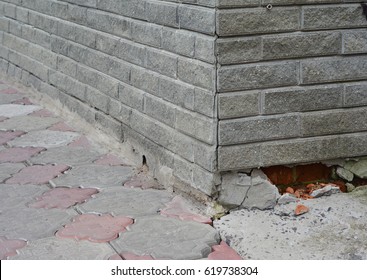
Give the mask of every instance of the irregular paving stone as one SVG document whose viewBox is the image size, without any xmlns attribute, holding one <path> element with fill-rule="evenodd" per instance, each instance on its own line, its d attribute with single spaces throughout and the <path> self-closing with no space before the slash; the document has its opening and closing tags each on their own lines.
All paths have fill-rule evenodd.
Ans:
<svg viewBox="0 0 367 280">
<path fill-rule="evenodd" d="M 17 251 L 27 245 L 27 242 L 23 240 L 15 239 L 17 240 L 7 239 L 6 237 L 0 236 L 0 260 L 5 260 L 9 257 L 17 255 Z"/>
<path fill-rule="evenodd" d="M 56 209 L 48 209 L 50 210 L 30 208 L 25 206 L 18 205 L 16 208 L 6 210 L 1 213 L 0 218 L 0 235 L 5 236 L 10 236 L 17 239 L 34 240 L 41 238 L 49 237 L 53 236 L 56 231 L 66 223 L 70 221 L 72 217 L 77 214 L 74 210 Z"/>
<path fill-rule="evenodd" d="M 53 208 L 66 209 L 70 207 L 79 203 L 82 203 L 86 201 L 91 198 L 94 194 L 98 193 L 98 189 L 86 188 L 85 189 L 79 188 L 65 188 L 59 187 L 54 189 L 53 189 L 46 192 L 40 196 L 36 198 L 36 202 L 29 204 L 30 207 L 37 208 L 44 208 L 49 209 Z"/>
<path fill-rule="evenodd" d="M 46 117 L 52 117 L 55 115 L 46 109 L 41 109 L 39 110 L 34 112 L 28 115 L 31 116 Z"/>
<path fill-rule="evenodd" d="M 23 164 L 19 163 L 2 163 L 4 164 L 0 164 L 0 182 L 4 181 L 4 180 L 9 178 L 14 174 L 15 174 L 25 167 Z"/>
<path fill-rule="evenodd" d="M 39 153 L 44 150 L 43 148 L 27 147 L 23 148 L 9 148 L 4 150 L 0 150 L 0 163 L 8 162 L 15 163 L 21 162 L 25 161 L 29 159 L 33 156 Z"/>
<path fill-rule="evenodd" d="M 174 197 L 172 201 L 167 204 L 167 207 L 161 210 L 160 213 L 162 216 L 167 217 L 177 218 L 181 220 L 195 221 L 201 223 L 208 224 L 212 224 L 212 220 L 208 217 L 202 216 L 204 215 L 197 214 L 190 210 L 185 202 L 181 197 L 177 196 L 175 197 Z"/>
<path fill-rule="evenodd" d="M 99 188 L 103 187 L 116 186 L 121 185 L 125 182 L 130 179 L 133 174 L 133 168 L 125 166 L 114 166 L 92 165 L 86 165 L 80 166 L 74 168 L 70 171 L 56 179 L 52 182 L 57 186 L 72 186 L 95 187 Z"/>
<path fill-rule="evenodd" d="M 74 132 L 63 132 L 47 130 L 43 130 L 41 131 L 32 131 L 21 137 L 9 142 L 10 145 L 14 146 L 27 147 L 25 146 L 41 147 L 48 148 L 64 146 L 70 143 L 80 135 Z"/>
<path fill-rule="evenodd" d="M 240 256 L 239 256 L 237 252 L 230 247 L 223 241 L 218 245 L 214 245 L 213 248 L 212 246 L 213 252 L 209 254 L 208 259 L 209 260 L 240 260 L 244 259 Z"/>
<path fill-rule="evenodd" d="M 367 159 L 361 159 L 358 161 L 348 161 L 344 166 L 345 169 L 348 170 L 360 178 L 362 178 L 366 179 L 367 177 Z"/>
<path fill-rule="evenodd" d="M 62 238 L 70 238 L 78 240 L 88 240 L 92 242 L 108 242 L 117 238 L 119 234 L 126 231 L 126 227 L 132 224 L 133 220 L 129 218 L 122 216 L 114 217 L 108 214 L 104 215 L 87 214 L 83 214 L 76 217 L 71 224 L 67 224 L 64 228 L 57 231 L 56 236 Z"/>
<path fill-rule="evenodd" d="M 309 194 L 311 195 L 309 196 L 316 198 L 323 196 L 328 196 L 332 194 L 338 193 L 340 192 L 340 188 L 334 185 L 326 185 L 325 187 L 315 190 Z"/>
<path fill-rule="evenodd" d="M 44 152 L 34 157 L 32 157 L 30 161 L 34 164 L 45 164 L 50 163 L 65 164 L 71 166 L 90 164 L 97 158 L 101 155 L 97 152 L 92 150 L 76 147 L 64 146 L 62 147 L 51 148 Z"/>
<path fill-rule="evenodd" d="M 95 163 L 101 165 L 108 165 L 112 166 L 121 165 L 128 165 L 118 157 L 114 155 L 110 154 L 105 154 L 107 155 L 104 155 L 94 162 Z"/>
<path fill-rule="evenodd" d="M 118 254 L 115 254 L 108 259 L 111 260 L 153 260 L 155 259 L 148 255 L 139 256 L 135 254 L 131 253 L 122 253 Z"/>
<path fill-rule="evenodd" d="M 60 122 L 58 118 L 45 117 L 23 116 L 17 116 L 19 117 L 14 117 L 4 121 L 0 123 L 0 129 L 9 130 L 15 130 L 26 131 L 26 132 L 34 130 L 41 130 L 45 129 L 58 122 Z"/>
<path fill-rule="evenodd" d="M 143 174 L 137 174 L 139 175 L 135 176 L 125 183 L 124 182 L 124 187 L 131 188 L 139 188 L 144 189 L 155 188 L 159 188 L 159 186 L 158 182 L 151 177 L 147 175 Z"/>
<path fill-rule="evenodd" d="M 110 255 L 114 253 L 114 251 L 109 244 L 101 243 L 92 243 L 88 241 L 78 241 L 70 239 L 63 239 L 55 237 L 50 237 L 28 242 L 27 246 L 20 250 L 18 255 L 10 259 L 15 260 L 107 260 Z"/>
<path fill-rule="evenodd" d="M 24 97 L 22 98 L 21 98 L 12 102 L 12 104 L 16 104 L 27 105 L 33 105 L 33 104 L 28 97 Z"/>
<path fill-rule="evenodd" d="M 0 131 L 0 145 L 2 145 L 24 134 L 25 134 L 25 132 L 19 131 Z"/>
<path fill-rule="evenodd" d="M 118 252 L 130 252 L 137 255 L 149 255 L 156 259 L 200 259 L 209 255 L 212 246 L 218 244 L 219 240 L 218 234 L 216 230 L 210 226 L 205 224 L 190 221 L 186 221 L 158 216 L 137 218 L 133 226 L 129 227 L 129 231 L 122 234 L 119 238 L 112 241 L 111 244 Z"/>
<path fill-rule="evenodd" d="M 168 192 L 149 189 L 150 190 L 131 189 L 120 187 L 112 187 L 108 188 L 102 189 L 95 199 L 90 200 L 83 204 L 76 207 L 83 213 L 89 212 L 110 213 L 117 215 L 122 215 L 135 218 L 136 217 L 157 214 L 158 211 L 165 206 L 165 204 L 171 201 L 172 197 Z"/>
<path fill-rule="evenodd" d="M 13 102 L 22 98 L 22 95 L 18 94 L 0 94 L 0 104 L 8 104 Z"/>
<path fill-rule="evenodd" d="M 11 118 L 12 117 L 26 115 L 38 110 L 42 109 L 41 108 L 40 106 L 32 105 L 28 105 L 8 104 L 0 104 L 0 116 Z"/>
<path fill-rule="evenodd" d="M 15 209 L 19 206 L 24 207 L 31 201 L 33 197 L 41 194 L 49 189 L 46 185 L 28 185 L 25 187 L 20 185 L 16 185 L 0 184 L 0 212 L 5 211 L 9 209 Z"/>
<path fill-rule="evenodd" d="M 85 136 L 82 136 L 78 138 L 72 142 L 67 146 L 72 147 L 77 147 L 90 148 L 91 146 L 90 142 L 89 141 Z"/>
<path fill-rule="evenodd" d="M 69 131 L 71 132 L 75 131 L 75 130 L 63 122 L 60 122 L 53 125 L 54 126 L 49 127 L 49 130 L 62 131 L 67 132 L 65 131 Z"/>
<path fill-rule="evenodd" d="M 283 260 L 296 259 L 316 260 L 327 259 L 352 259 L 356 258 L 367 259 L 367 233 L 365 229 L 367 218 L 365 214 L 367 210 L 367 204 L 348 194 L 340 193 L 332 196 L 302 201 L 302 204 L 313 210 L 307 215 L 295 216 L 293 211 L 298 203 L 292 203 L 276 206 L 275 210 L 267 210 L 263 211 L 242 209 L 238 211 L 234 211 L 218 220 L 214 221 L 214 226 L 220 233 L 222 239 L 227 241 L 241 256 L 247 259 Z M 288 213 L 276 211 L 278 207 L 290 209 Z"/>
<path fill-rule="evenodd" d="M 70 168 L 66 165 L 47 165 L 43 166 L 37 165 L 39 166 L 29 166 L 23 169 L 18 173 L 11 178 L 6 181 L 7 184 L 46 184 L 52 179 L 58 176 L 63 172 Z"/>
</svg>

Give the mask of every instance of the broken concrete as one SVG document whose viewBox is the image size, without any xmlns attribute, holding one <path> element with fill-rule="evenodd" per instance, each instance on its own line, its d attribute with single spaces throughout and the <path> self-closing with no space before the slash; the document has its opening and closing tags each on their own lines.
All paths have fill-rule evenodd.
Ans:
<svg viewBox="0 0 367 280">
<path fill-rule="evenodd" d="M 345 169 L 351 172 L 360 178 L 366 179 L 367 177 L 367 159 L 365 158 L 354 161 L 348 161 L 344 166 Z"/>
</svg>

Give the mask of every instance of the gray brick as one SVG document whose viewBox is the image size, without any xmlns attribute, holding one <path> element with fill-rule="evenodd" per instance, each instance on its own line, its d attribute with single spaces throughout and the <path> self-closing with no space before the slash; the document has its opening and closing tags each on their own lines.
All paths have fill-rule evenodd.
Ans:
<svg viewBox="0 0 367 280">
<path fill-rule="evenodd" d="M 269 64 L 244 65 L 225 67 L 220 68 L 218 71 L 218 90 L 222 92 L 248 89 L 265 88 L 294 85 L 298 84 L 298 71 L 299 66 L 297 62 L 278 62 Z"/>
<path fill-rule="evenodd" d="M 16 6 L 11 4 L 6 3 L 4 6 L 3 11 L 3 12 L 6 17 L 15 19 L 16 17 Z"/>
<path fill-rule="evenodd" d="M 342 133 L 363 131 L 367 130 L 367 122 L 359 121 L 367 119 L 367 111 L 363 108 L 356 108 L 358 109 L 340 110 L 336 110 L 319 112 L 303 114 L 301 117 L 302 128 L 301 132 L 303 136 L 313 136 Z"/>
<path fill-rule="evenodd" d="M 344 5 L 330 6 L 327 5 L 323 6 L 318 6 L 302 7 L 303 15 L 303 21 L 302 25 L 303 29 L 311 30 L 320 29 L 333 29 L 355 27 L 362 27 L 367 26 L 366 18 L 363 16 L 361 6 L 358 4 L 342 4 Z"/>
<path fill-rule="evenodd" d="M 337 32 L 318 32 L 316 33 L 309 33 L 293 35 L 279 35 L 267 36 L 263 38 L 263 59 L 269 59 L 293 58 L 300 57 L 317 56 L 332 55 L 341 53 L 341 34 Z"/>
<path fill-rule="evenodd" d="M 108 113 L 110 116 L 118 120 L 127 125 L 129 125 L 130 121 L 130 116 L 132 111 L 131 108 L 122 104 L 121 101 L 116 100 L 111 98 L 109 102 Z"/>
<path fill-rule="evenodd" d="M 269 90 L 262 92 L 264 101 L 262 110 L 264 114 L 275 114 L 293 112 L 298 112 L 318 110 L 335 108 L 339 108 L 343 106 L 343 86 L 339 85 L 323 85 L 325 86 L 286 88 Z"/>
<path fill-rule="evenodd" d="M 221 119 L 241 117 L 251 116 L 260 114 L 260 91 L 252 91 L 250 92 L 243 92 L 233 93 L 219 94 L 218 98 L 219 118 Z"/>
<path fill-rule="evenodd" d="M 127 1 L 115 0 L 103 1 L 105 0 L 98 0 L 97 7 L 97 8 L 129 17 L 141 19 L 146 19 L 146 4 L 145 6 L 146 2 L 145 0 L 131 0 Z"/>
<path fill-rule="evenodd" d="M 68 94 L 69 94 L 81 100 L 85 100 L 86 86 L 70 77 L 55 71 L 50 71 L 49 79 L 49 83 L 52 85 Z"/>
<path fill-rule="evenodd" d="M 22 38 L 34 43 L 35 43 L 47 49 L 51 49 L 51 38 L 52 38 L 48 33 L 38 29 L 36 29 L 32 27 L 27 25 L 23 25 L 22 28 Z"/>
<path fill-rule="evenodd" d="M 216 116 L 216 98 L 214 92 L 203 90 L 199 88 L 195 88 L 194 108 L 193 108 L 196 112 L 200 113 L 209 117 L 213 117 Z"/>
<path fill-rule="evenodd" d="M 177 30 L 173 29 L 163 28 L 162 33 L 162 48 L 168 51 L 183 55 L 185 56 L 192 57 L 194 56 L 195 44 L 195 37 L 191 32 L 183 30 Z"/>
<path fill-rule="evenodd" d="M 214 35 L 215 31 L 215 10 L 211 9 L 186 5 L 181 5 L 178 10 L 179 24 L 180 28 L 192 30 L 211 35 Z"/>
<path fill-rule="evenodd" d="M 146 70 L 142 68 L 135 67 L 131 67 L 131 85 L 132 85 L 138 88 L 146 91 L 150 93 L 155 94 L 159 91 L 159 79 L 158 75 L 154 74 L 150 71 Z"/>
<path fill-rule="evenodd" d="M 284 7 L 275 7 L 270 11 L 264 8 L 244 9 L 239 9 L 219 10 L 217 16 L 217 32 L 220 36 L 241 35 L 252 34 L 267 33 L 289 31 L 294 31 L 300 28 L 300 13 L 298 7 L 289 7 L 291 8 Z"/>
<path fill-rule="evenodd" d="M 345 54 L 366 53 L 367 51 L 367 31 L 363 30 L 358 30 L 354 31 L 353 30 L 343 33 L 343 53 Z"/>
<path fill-rule="evenodd" d="M 53 34 L 57 34 L 57 20 L 51 17 L 45 15 L 37 14 L 33 12 L 29 12 L 29 24 L 44 31 Z"/>
<path fill-rule="evenodd" d="M 8 32 L 9 28 L 9 19 L 3 18 L 5 17 L 0 17 L 0 30 L 5 31 L 3 32 Z"/>
<path fill-rule="evenodd" d="M 190 163 L 176 156 L 175 158 L 174 156 L 174 164 L 173 175 L 180 179 L 181 181 L 190 185 L 192 185 L 193 181 L 193 168 L 194 168 L 193 164 Z"/>
<path fill-rule="evenodd" d="M 124 136 L 121 124 L 119 121 L 117 121 L 109 116 L 100 112 L 96 112 L 95 119 L 97 127 L 98 127 L 103 131 L 107 133 L 119 141 L 123 142 L 124 138 Z"/>
<path fill-rule="evenodd" d="M 346 84 L 345 86 L 344 105 L 347 106 L 351 106 L 353 107 L 367 105 L 367 83 L 358 83 L 356 84 Z"/>
<path fill-rule="evenodd" d="M 162 77 L 159 81 L 159 90 L 156 95 L 172 103 L 180 106 L 185 108 L 192 109 L 194 108 L 194 97 L 195 95 L 193 87 L 178 81 Z"/>
<path fill-rule="evenodd" d="M 9 49 L 5 47 L 2 45 L 0 45 L 0 57 L 4 59 L 8 60 L 9 53 Z"/>
<path fill-rule="evenodd" d="M 109 102 L 109 97 L 95 89 L 87 86 L 86 89 L 85 97 L 85 101 L 92 107 L 102 111 L 106 113 L 108 112 Z"/>
<path fill-rule="evenodd" d="M 76 113 L 82 118 L 88 122 L 94 125 L 96 117 L 96 110 L 92 108 L 88 105 L 87 104 L 76 99 L 71 96 L 68 95 L 61 92 L 59 92 L 59 98 L 60 102 L 70 109 L 71 111 Z"/>
<path fill-rule="evenodd" d="M 215 63 L 216 62 L 215 53 L 215 38 L 211 36 L 198 35 L 196 36 L 195 49 L 195 58 L 196 58 L 203 61 L 211 63 Z"/>
<path fill-rule="evenodd" d="M 216 171 L 217 167 L 217 153 L 216 146 L 208 145 L 198 141 L 195 141 L 193 145 L 194 153 L 194 163 L 200 166 L 209 171 Z"/>
<path fill-rule="evenodd" d="M 174 106 L 173 105 L 158 98 L 156 98 L 152 96 L 146 95 L 145 98 L 145 113 L 155 119 L 168 125 L 172 127 L 174 127 L 176 118 L 175 110 L 176 110 Z"/>
<path fill-rule="evenodd" d="M 169 77 L 176 78 L 177 76 L 177 68 L 178 60 L 177 56 L 175 56 L 165 52 L 153 50 L 154 49 L 148 49 L 147 52 L 147 58 L 146 60 L 147 68 L 164 75 Z"/>
<path fill-rule="evenodd" d="M 67 75 L 69 75 L 72 77 L 76 77 L 77 67 L 77 63 L 73 60 L 62 56 L 58 56 L 57 61 L 57 70 Z"/>
<path fill-rule="evenodd" d="M 130 79 L 131 66 L 121 60 L 110 58 L 112 59 L 108 59 L 109 67 L 108 71 L 107 69 L 107 74 L 123 82 L 127 83 L 131 80 Z"/>
<path fill-rule="evenodd" d="M 131 22 L 124 18 L 107 13 L 99 11 L 93 10 L 88 9 L 87 14 L 87 21 L 88 27 L 92 28 L 119 36 L 126 38 L 131 38 Z"/>
<path fill-rule="evenodd" d="M 89 19 L 87 14 L 87 10 L 88 12 L 91 10 L 84 7 L 73 5 L 68 5 L 67 8 L 67 13 L 65 19 L 69 21 L 84 25 L 88 25 L 86 24 L 89 23 Z M 101 24 L 105 23 L 102 20 Z"/>
<path fill-rule="evenodd" d="M 96 38 L 96 48 L 101 51 L 110 55 L 112 55 L 122 59 L 128 62 L 141 66 L 145 66 L 146 62 L 146 49 L 145 47 L 127 40 L 121 39 L 117 37 L 105 34 L 98 34 Z"/>
<path fill-rule="evenodd" d="M 69 47 L 70 45 L 67 40 L 57 37 L 52 36 L 50 44 L 51 44 L 51 50 L 56 53 L 58 54 L 62 54 L 63 55 L 68 56 L 69 51 Z"/>
<path fill-rule="evenodd" d="M 193 113 L 189 111 L 185 111 L 177 108 L 176 115 L 176 129 L 184 133 L 204 142 L 208 144 L 214 144 L 215 140 L 216 126 L 215 122 L 209 118 L 200 115 L 196 113 Z"/>
<path fill-rule="evenodd" d="M 84 45 L 93 48 L 95 48 L 96 44 L 96 33 L 87 28 L 85 28 L 81 26 L 66 22 L 62 21 L 61 21 L 59 22 L 58 23 L 58 32 L 57 34 L 62 37 Z"/>
<path fill-rule="evenodd" d="M 219 171 L 239 170 L 251 167 L 257 167 L 261 166 L 261 156 L 260 151 L 261 146 L 258 144 L 251 144 L 249 145 L 220 146 L 218 149 L 218 167 Z"/>
<path fill-rule="evenodd" d="M 29 19 L 28 18 L 29 13 L 28 9 L 20 8 L 22 7 L 17 6 L 16 9 L 16 20 L 26 23 L 28 23 Z"/>
<path fill-rule="evenodd" d="M 160 47 L 161 45 L 161 41 L 162 27 L 150 24 L 150 23 L 133 22 L 132 21 L 131 26 L 132 39 L 137 42 L 140 43 L 155 47 Z"/>
<path fill-rule="evenodd" d="M 206 194 L 210 196 L 213 196 L 216 192 L 215 183 L 217 175 L 207 171 L 207 170 L 201 168 L 195 167 L 193 170 L 193 184 L 195 188 Z"/>
<path fill-rule="evenodd" d="M 217 0 L 217 7 L 222 8 L 226 8 L 243 7 L 250 7 L 259 6 L 262 0 Z M 269 0 L 270 3 L 273 0 Z"/>
<path fill-rule="evenodd" d="M 178 27 L 178 5 L 166 3 L 158 2 L 147 2 L 146 5 L 146 12 L 147 20 L 154 23 L 167 26 Z"/>
<path fill-rule="evenodd" d="M 299 132 L 300 122 L 299 117 L 295 115 L 282 116 L 260 117 L 247 118 L 221 121 L 219 123 L 219 144 L 224 145 L 228 145 L 270 140 L 288 138 L 292 138 L 300 136 L 300 130 Z"/>
<path fill-rule="evenodd" d="M 20 37 L 21 35 L 22 24 L 20 24 L 16 21 L 10 20 L 9 23 L 9 33 L 14 35 Z"/>
<path fill-rule="evenodd" d="M 61 1 L 68 2 L 74 4 L 80 5 L 82 6 L 93 7 L 97 7 L 97 0 L 59 0 Z"/>
<path fill-rule="evenodd" d="M 144 99 L 145 92 L 139 90 L 132 87 L 121 84 L 120 83 L 119 88 L 118 99 L 123 103 L 128 106 L 135 109 L 140 110 L 138 111 L 143 111 Z"/>
<path fill-rule="evenodd" d="M 302 84 L 308 84 L 339 81 L 358 80 L 367 78 L 367 56 L 356 56 L 352 57 L 328 58 L 315 60 L 310 60 L 301 62 L 302 80 Z"/>
<path fill-rule="evenodd" d="M 60 18 L 64 19 L 68 19 L 68 14 L 69 16 L 68 10 L 68 6 L 66 3 L 54 2 L 50 2 L 50 15 Z"/>
<path fill-rule="evenodd" d="M 83 83 L 87 84 L 112 97 L 117 97 L 118 93 L 118 81 L 115 80 L 106 75 L 86 67 L 82 66 L 78 64 L 77 71 L 76 79 Z"/>
<path fill-rule="evenodd" d="M 41 79 L 43 81 L 47 81 L 48 79 L 48 68 L 46 67 L 42 64 L 28 57 L 16 52 L 12 51 L 10 51 L 8 57 L 10 62 L 33 74 L 37 77 Z"/>
<path fill-rule="evenodd" d="M 213 90 L 215 86 L 215 69 L 214 65 L 210 65 L 194 60 L 189 59 L 179 58 L 178 63 L 178 78 L 183 81 L 202 88 L 206 89 Z"/>
<path fill-rule="evenodd" d="M 233 64 L 245 62 L 257 61 L 262 59 L 262 39 L 259 37 L 253 37 L 249 38 L 241 38 L 219 39 L 217 41 L 217 52 L 218 62 L 222 65 L 229 64 Z"/>
</svg>

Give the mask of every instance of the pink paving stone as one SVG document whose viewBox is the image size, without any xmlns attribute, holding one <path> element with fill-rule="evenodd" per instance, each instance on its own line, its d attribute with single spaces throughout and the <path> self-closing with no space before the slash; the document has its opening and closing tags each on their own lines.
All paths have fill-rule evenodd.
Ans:
<svg viewBox="0 0 367 280">
<path fill-rule="evenodd" d="M 117 238 L 119 234 L 126 231 L 126 227 L 133 224 L 133 220 L 127 217 L 121 216 L 114 217 L 109 214 L 100 215 L 90 214 L 84 214 L 76 217 L 71 224 L 67 224 L 64 228 L 56 232 L 56 236 L 62 238 L 70 238 L 78 240 L 88 240 L 92 242 L 102 243 L 103 242 L 108 242 Z"/>
<path fill-rule="evenodd" d="M 55 208 L 62 209 L 66 209 L 79 203 L 82 203 L 91 198 L 93 195 L 98 193 L 98 190 L 93 188 L 76 188 L 58 187 L 48 191 L 42 194 L 42 196 L 36 198 L 36 202 L 30 204 L 29 206 L 33 208 L 41 208 L 50 209 Z"/>
<path fill-rule="evenodd" d="M 0 151 L 0 163 L 7 163 L 5 162 L 13 163 L 17 163 L 22 162 L 29 159 L 33 156 L 45 150 L 44 148 L 32 147 L 17 147 L 13 148 L 10 148 Z"/>
<path fill-rule="evenodd" d="M 32 116 L 45 117 L 52 117 L 55 115 L 49 111 L 45 109 L 40 109 L 42 110 L 39 110 L 28 115 Z"/>
<path fill-rule="evenodd" d="M 0 90 L 0 93 L 8 94 L 12 94 L 19 93 L 18 90 L 17 90 L 13 88 L 10 88 L 6 89 Z"/>
<path fill-rule="evenodd" d="M 17 255 L 17 251 L 16 250 L 20 249 L 26 246 L 26 241 L 16 239 L 14 240 L 8 239 L 5 237 L 0 236 L 0 260 L 5 260 L 9 257 Z"/>
<path fill-rule="evenodd" d="M 104 155 L 100 158 L 95 161 L 94 163 L 101 165 L 107 165 L 114 166 L 123 165 L 127 165 L 123 161 L 116 156 L 111 154 L 107 154 L 105 155 Z"/>
<path fill-rule="evenodd" d="M 82 136 L 80 137 L 74 141 L 69 144 L 68 146 L 73 147 L 77 147 L 90 148 L 91 146 L 90 142 L 89 141 L 85 136 Z"/>
<path fill-rule="evenodd" d="M 178 196 L 175 196 L 172 201 L 168 203 L 166 208 L 162 209 L 160 213 L 162 216 L 180 219 L 180 220 L 184 220 L 193 221 L 206 224 L 212 224 L 212 220 L 208 217 L 203 216 L 192 212 L 187 206 L 182 198 Z"/>
<path fill-rule="evenodd" d="M 241 256 L 239 256 L 235 250 L 230 247 L 223 241 L 218 245 L 214 245 L 213 248 L 212 246 L 213 252 L 209 254 L 208 259 L 211 260 L 243 260 Z"/>
<path fill-rule="evenodd" d="M 25 134 L 25 132 L 19 131 L 0 131 L 0 145 L 4 144 L 24 134 Z"/>
<path fill-rule="evenodd" d="M 53 165 L 45 165 L 44 166 L 38 165 L 30 166 L 23 169 L 18 173 L 14 175 L 5 182 L 8 184 L 22 184 L 20 185 L 29 184 L 46 184 L 51 180 L 58 176 L 63 172 L 70 168 L 66 165 Z"/>
<path fill-rule="evenodd" d="M 30 98 L 24 97 L 23 98 L 12 102 L 12 104 L 16 104 L 27 105 L 33 105 L 33 103 L 28 99 Z"/>
<path fill-rule="evenodd" d="M 154 258 L 149 255 L 145 255 L 141 256 L 131 253 L 123 253 L 119 254 L 116 254 L 110 257 L 109 260 L 154 260 Z"/>
<path fill-rule="evenodd" d="M 47 129 L 51 130 L 67 132 L 67 131 L 74 132 L 75 132 L 75 130 L 63 122 L 58 122 L 60 123 L 57 123 L 53 125 L 49 128 Z"/>
</svg>

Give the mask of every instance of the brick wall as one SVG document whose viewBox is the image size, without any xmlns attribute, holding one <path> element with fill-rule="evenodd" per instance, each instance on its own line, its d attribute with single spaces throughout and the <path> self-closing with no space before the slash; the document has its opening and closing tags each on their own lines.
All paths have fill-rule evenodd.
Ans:
<svg viewBox="0 0 367 280">
<path fill-rule="evenodd" d="M 130 143 L 135 150 L 146 157 L 151 169 L 158 172 L 161 166 L 169 167 L 176 178 L 207 195 L 215 195 L 219 188 L 221 172 L 265 166 L 310 162 L 367 154 L 367 21 L 357 1 L 337 0 L 121 0 L 0 0 L 0 69 L 25 84 L 60 101 L 63 105 L 122 142 Z M 265 8 L 270 3 L 273 9 Z"/>
</svg>

